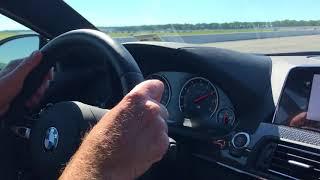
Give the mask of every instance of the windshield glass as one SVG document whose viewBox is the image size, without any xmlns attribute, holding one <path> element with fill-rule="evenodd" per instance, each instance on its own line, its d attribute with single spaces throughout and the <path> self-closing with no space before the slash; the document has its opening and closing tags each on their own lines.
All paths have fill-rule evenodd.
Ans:
<svg viewBox="0 0 320 180">
<path fill-rule="evenodd" d="M 145 41 L 164 41 L 190 43 L 236 50 L 238 51 L 258 53 L 276 53 L 293 52 L 320 51 L 320 15 L 318 12 L 320 5 L 320 0 L 270 0 L 266 1 L 256 0 L 199 0 L 195 1 L 169 0 L 120 0 L 116 1 L 104 0 L 78 1 L 80 0 L 66 0 L 67 3 L 100 29 L 108 34 L 120 42 Z"/>
</svg>

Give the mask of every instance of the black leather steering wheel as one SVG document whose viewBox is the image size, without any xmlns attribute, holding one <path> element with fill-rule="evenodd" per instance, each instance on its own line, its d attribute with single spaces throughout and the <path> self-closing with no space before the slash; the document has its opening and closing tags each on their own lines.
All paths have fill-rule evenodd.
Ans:
<svg viewBox="0 0 320 180">
<path fill-rule="evenodd" d="M 47 179 L 56 178 L 57 172 L 69 159 L 77 148 L 85 131 L 91 126 L 97 122 L 107 110 L 91 106 L 76 102 L 61 102 L 43 110 L 39 115 L 39 118 L 32 124 L 30 136 L 30 146 L 32 165 L 42 179 Z M 40 50 L 43 54 L 43 58 L 39 66 L 30 73 L 26 79 L 21 93 L 14 101 L 9 112 L 9 117 L 12 119 L 13 125 L 23 125 L 22 117 L 25 113 L 24 103 L 40 85 L 43 78 L 50 68 L 54 66 L 57 61 L 58 57 L 67 52 L 66 50 L 75 46 L 82 46 L 94 51 L 102 61 L 111 65 L 121 82 L 124 95 L 130 91 L 133 87 L 144 80 L 143 76 L 137 64 L 132 56 L 123 46 L 112 39 L 104 33 L 94 30 L 75 30 L 63 34 L 52 40 Z"/>
<path fill-rule="evenodd" d="M 107 61 L 114 69 L 121 83 L 124 95 L 130 91 L 135 85 L 144 80 L 140 69 L 131 54 L 119 43 L 118 43 L 104 33 L 99 31 L 86 29 L 82 29 L 80 30 L 74 30 L 63 34 L 53 39 L 40 50 L 43 54 L 43 59 L 38 67 L 33 70 L 26 79 L 22 91 L 12 104 L 12 109 L 16 115 L 22 114 L 24 103 L 36 90 L 40 86 L 42 79 L 49 70 L 57 62 L 57 58 L 67 51 L 65 49 L 71 48 L 75 45 L 79 46 L 83 46 L 89 49 L 93 49 L 100 57 L 101 61 Z"/>
</svg>

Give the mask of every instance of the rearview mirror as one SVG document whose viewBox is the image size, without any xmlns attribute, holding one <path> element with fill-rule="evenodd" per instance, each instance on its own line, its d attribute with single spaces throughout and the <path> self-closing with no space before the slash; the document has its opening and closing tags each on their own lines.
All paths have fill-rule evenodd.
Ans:
<svg viewBox="0 0 320 180">
<path fill-rule="evenodd" d="M 33 51 L 41 49 L 40 48 L 41 42 L 41 38 L 39 35 L 35 34 L 25 34 L 23 35 L 18 35 L 14 36 L 4 39 L 0 40 L 0 70 L 10 62 L 10 61 L 23 58 L 29 56 Z"/>
</svg>

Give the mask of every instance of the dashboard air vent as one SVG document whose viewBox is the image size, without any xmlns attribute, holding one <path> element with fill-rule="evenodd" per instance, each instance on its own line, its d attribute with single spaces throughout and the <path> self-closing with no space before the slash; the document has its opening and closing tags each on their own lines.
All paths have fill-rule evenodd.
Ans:
<svg viewBox="0 0 320 180">
<path fill-rule="evenodd" d="M 320 180 L 320 153 L 314 150 L 312 150 L 303 146 L 287 143 L 282 142 L 278 143 L 271 157 L 269 166 L 267 170 L 270 173 L 282 179 L 293 179 Z"/>
</svg>

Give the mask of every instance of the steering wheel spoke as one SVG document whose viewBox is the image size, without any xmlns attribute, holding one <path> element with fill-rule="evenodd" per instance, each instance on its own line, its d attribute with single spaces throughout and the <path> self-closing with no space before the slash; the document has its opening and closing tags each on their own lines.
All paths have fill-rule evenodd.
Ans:
<svg viewBox="0 0 320 180">
<path fill-rule="evenodd" d="M 29 139 L 30 137 L 31 132 L 31 128 L 23 126 L 12 126 L 11 129 L 13 133 L 19 137 L 26 139 Z"/>
<path fill-rule="evenodd" d="M 40 117 L 40 113 L 44 111 L 44 109 L 43 108 L 40 112 L 32 115 L 25 115 L 19 123 L 15 124 L 8 124 L 5 126 L 9 127 L 9 128 L 13 134 L 14 134 L 18 137 L 25 139 L 30 139 L 31 131 L 32 128 L 31 128 L 36 122 L 39 118 Z"/>
</svg>

